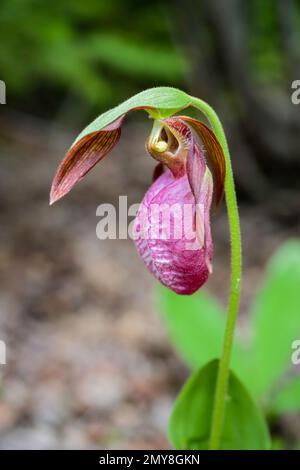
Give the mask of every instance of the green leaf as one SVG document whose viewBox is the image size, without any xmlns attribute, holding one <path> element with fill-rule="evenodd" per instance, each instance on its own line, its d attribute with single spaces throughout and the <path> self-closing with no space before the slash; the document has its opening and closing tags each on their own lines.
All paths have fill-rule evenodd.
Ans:
<svg viewBox="0 0 300 470">
<path fill-rule="evenodd" d="M 279 390 L 271 404 L 272 411 L 278 414 L 283 414 L 285 413 L 299 411 L 300 407 L 300 374 L 291 380 L 284 386 Z"/>
<path fill-rule="evenodd" d="M 161 115 L 164 117 L 171 115 L 191 105 L 191 97 L 182 91 L 171 87 L 157 87 L 155 88 L 147 89 L 135 95 L 114 108 L 102 114 L 86 127 L 78 136 L 73 144 L 73 145 L 84 136 L 92 132 L 100 130 L 127 112 L 134 108 L 141 107 L 151 107 L 159 110 Z"/>
<path fill-rule="evenodd" d="M 184 385 L 176 401 L 169 423 L 169 438 L 176 449 L 195 450 L 208 449 L 209 438 L 218 365 L 218 361 L 215 359 L 193 374 Z M 270 448 L 270 440 L 266 424 L 262 415 L 249 394 L 238 378 L 231 371 L 229 380 L 228 397 L 225 414 L 224 427 L 221 440 L 221 449 L 226 450 L 261 450 Z"/>
<path fill-rule="evenodd" d="M 267 394 L 284 373 L 291 366 L 292 342 L 300 337 L 300 297 L 299 293 L 300 279 L 300 242 L 291 240 L 283 245 L 272 258 L 268 266 L 265 281 L 250 312 L 250 317 L 253 321 L 253 329 L 254 335 L 252 347 L 252 359 L 255 366 L 255 393 L 259 396 Z"/>
<path fill-rule="evenodd" d="M 225 326 L 226 315 L 224 310 L 215 299 L 210 296 L 203 290 L 192 296 L 182 296 L 178 295 L 166 288 L 160 288 L 158 297 L 159 303 L 159 309 L 171 339 L 177 350 L 184 360 L 192 367 L 197 369 L 209 361 L 219 356 L 221 351 Z M 249 356 L 245 348 L 236 335 L 233 350 L 232 366 L 233 370 L 244 376 L 247 372 L 247 363 Z"/>
<path fill-rule="evenodd" d="M 281 437 L 274 437 L 272 440 L 271 446 L 271 450 L 286 450 L 286 445 L 284 441 Z"/>
</svg>

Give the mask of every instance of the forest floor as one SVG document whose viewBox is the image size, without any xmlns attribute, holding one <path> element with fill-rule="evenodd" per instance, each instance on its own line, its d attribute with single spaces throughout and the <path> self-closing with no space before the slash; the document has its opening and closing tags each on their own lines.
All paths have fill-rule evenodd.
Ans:
<svg viewBox="0 0 300 470">
<path fill-rule="evenodd" d="M 64 134 L 48 136 L 31 134 L 31 128 L 18 127 L 13 137 L 1 138 L 0 208 L 1 214 L 0 251 L 0 338 L 7 344 L 7 364 L 0 366 L 3 386 L 0 408 L 0 448 L 52 449 L 57 448 L 150 449 L 171 447 L 166 436 L 166 425 L 173 401 L 189 371 L 172 348 L 155 306 L 154 287 L 156 282 L 144 267 L 131 240 L 98 240 L 96 236 L 96 208 L 101 203 L 117 203 L 119 195 L 128 195 L 128 204 L 140 202 L 150 182 L 154 163 L 144 152 L 144 143 L 147 130 L 141 125 L 133 129 L 128 125 L 114 154 L 105 160 L 67 197 L 50 208 L 48 204 L 48 196 L 53 174 L 72 138 Z M 247 307 L 262 278 L 266 261 L 283 240 L 300 234 L 300 221 L 283 225 L 282 215 L 268 209 L 271 200 L 260 206 L 240 205 L 244 246 L 244 278 L 240 322 L 246 317 Z M 214 272 L 206 288 L 225 304 L 227 295 L 229 272 L 229 248 L 226 216 L 224 206 L 213 218 L 214 246 Z"/>
</svg>

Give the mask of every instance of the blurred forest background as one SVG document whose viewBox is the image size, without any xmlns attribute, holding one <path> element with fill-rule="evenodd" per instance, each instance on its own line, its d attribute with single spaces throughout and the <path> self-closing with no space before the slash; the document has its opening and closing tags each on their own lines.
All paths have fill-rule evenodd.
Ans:
<svg viewBox="0 0 300 470">
<path fill-rule="evenodd" d="M 103 202 L 117 203 L 119 194 L 128 194 L 129 202 L 139 202 L 149 185 L 153 163 L 145 155 L 144 144 L 149 128 L 148 121 L 138 114 L 127 120 L 119 146 L 69 197 L 49 209 L 48 194 L 55 169 L 78 131 L 97 115 L 145 88 L 160 85 L 179 87 L 206 100 L 213 105 L 222 118 L 231 148 L 240 204 L 244 245 L 244 284 L 241 321 L 253 294 L 259 286 L 266 261 L 283 240 L 300 235 L 300 139 L 300 107 L 291 103 L 291 83 L 300 77 L 300 0 L 201 0 L 140 2 L 136 0 L 74 1 L 2 0 L 0 8 L 0 79 L 6 83 L 6 105 L 0 105 L 0 205 L 1 217 L 0 248 L 0 338 L 7 342 L 7 366 L 1 366 L 3 386 L 0 408 L 0 448 L 169 448 L 165 428 L 172 402 L 189 371 L 173 351 L 158 315 L 154 293 L 155 282 L 145 270 L 130 240 L 100 241 L 96 238 L 96 207 Z M 228 289 L 228 237 L 224 206 L 214 218 L 215 252 L 215 271 L 206 288 L 225 303 Z M 299 416 L 279 424 L 289 437 L 300 432 Z"/>
</svg>

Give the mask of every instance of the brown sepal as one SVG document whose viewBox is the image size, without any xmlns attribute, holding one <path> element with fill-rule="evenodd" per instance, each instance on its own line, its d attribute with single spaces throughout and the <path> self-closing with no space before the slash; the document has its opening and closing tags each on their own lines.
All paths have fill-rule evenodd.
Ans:
<svg viewBox="0 0 300 470">
<path fill-rule="evenodd" d="M 50 195 L 50 204 L 52 204 L 67 194 L 79 180 L 80 180 L 101 160 L 109 153 L 119 140 L 121 133 L 121 127 L 124 116 L 121 117 L 103 129 L 88 134 L 73 145 L 66 154 L 57 171 L 53 180 Z"/>
<path fill-rule="evenodd" d="M 202 141 L 206 151 L 210 159 L 214 181 L 214 198 L 216 207 L 218 207 L 222 199 L 224 191 L 225 180 L 226 172 L 226 166 L 224 153 L 222 148 L 217 138 L 212 130 L 206 125 L 202 122 L 190 117 L 186 116 L 176 116 L 179 118 L 190 124 L 199 136 Z"/>
</svg>

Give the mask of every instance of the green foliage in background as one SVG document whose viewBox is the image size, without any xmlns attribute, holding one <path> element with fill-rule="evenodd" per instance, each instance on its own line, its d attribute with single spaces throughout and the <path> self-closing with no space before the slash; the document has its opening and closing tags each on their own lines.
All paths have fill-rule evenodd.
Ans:
<svg viewBox="0 0 300 470">
<path fill-rule="evenodd" d="M 267 267 L 264 280 L 249 311 L 249 330 L 246 338 L 237 330 L 233 354 L 232 369 L 238 376 L 261 406 L 266 416 L 273 418 L 284 413 L 300 410 L 300 380 L 299 367 L 293 365 L 291 360 L 293 352 L 292 345 L 295 340 L 300 339 L 300 241 L 293 240 L 284 244 L 272 257 Z M 197 370 L 213 359 L 220 356 L 225 320 L 225 312 L 217 302 L 203 291 L 196 295 L 189 297 L 178 296 L 165 288 L 160 296 L 160 308 L 172 341 L 179 352 L 189 365 Z M 177 401 L 173 414 L 179 405 Z M 192 377 L 200 373 L 195 371 Z"/>
<path fill-rule="evenodd" d="M 252 22 L 253 26 L 251 33 L 250 44 L 250 48 L 252 59 L 252 68 L 258 77 L 265 81 L 271 82 L 274 87 L 275 82 L 279 82 L 287 76 L 289 72 L 293 74 L 300 59 L 300 4 L 298 1 L 286 2 L 275 2 L 272 0 L 266 0 L 262 2 L 259 0 L 251 0 L 250 13 L 253 18 Z"/>
<path fill-rule="evenodd" d="M 7 83 L 10 102 L 21 98 L 27 108 L 36 103 L 39 94 L 59 103 L 67 93 L 77 96 L 88 103 L 96 106 L 107 107 L 134 93 L 139 89 L 164 84 L 172 86 L 184 85 L 187 79 L 197 82 L 197 76 L 192 78 L 190 74 L 198 60 L 200 73 L 206 66 L 205 61 L 201 62 L 203 53 L 212 60 L 222 41 L 215 30 L 202 28 L 200 39 L 196 33 L 191 35 L 194 49 L 200 53 L 195 56 L 184 55 L 185 45 L 191 41 L 187 32 L 194 27 L 192 22 L 184 31 L 177 28 L 179 14 L 176 8 L 170 9 L 167 4 L 158 0 L 143 2 L 136 0 L 86 0 L 82 2 L 67 0 L 54 0 L 50 2 L 35 0 L 2 0 L 0 20 L 0 78 Z M 245 53 L 247 60 L 248 73 L 260 81 L 271 82 L 272 87 L 286 78 L 287 71 L 299 57 L 300 27 L 300 4 L 293 2 L 294 11 L 286 11 L 286 26 L 278 20 L 283 17 L 278 10 L 276 2 L 252 0 L 245 4 L 241 1 L 237 9 L 240 13 L 241 6 L 244 13 L 240 17 L 239 25 L 245 34 Z M 205 21 L 200 0 L 195 3 L 195 15 L 199 15 L 199 20 Z M 215 69 L 217 77 L 221 70 Z M 218 12 L 222 16 L 222 6 Z M 285 35 L 285 29 L 290 33 Z"/>
<path fill-rule="evenodd" d="M 175 84 L 182 80 L 186 67 L 185 63 L 173 46 L 169 37 L 167 19 L 158 2 L 154 1 L 148 4 L 134 0 L 122 1 L 86 0 L 82 2 L 62 1 L 44 2 L 33 0 L 2 0 L 0 20 L 0 63 L 1 77 L 8 85 L 10 95 L 17 93 L 24 95 L 47 86 L 56 89 L 69 90 L 94 103 L 105 105 L 117 101 L 142 83 L 156 85 L 162 81 Z"/>
</svg>

